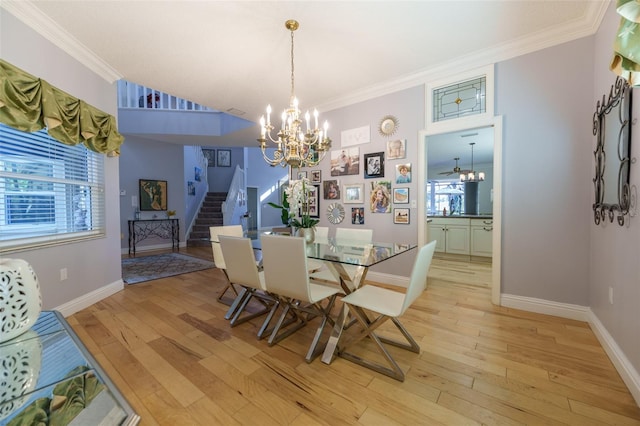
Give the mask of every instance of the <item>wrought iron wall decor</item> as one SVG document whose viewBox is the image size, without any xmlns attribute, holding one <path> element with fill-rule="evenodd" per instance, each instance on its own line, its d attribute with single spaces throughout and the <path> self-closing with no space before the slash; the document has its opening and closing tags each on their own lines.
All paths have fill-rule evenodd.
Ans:
<svg viewBox="0 0 640 426">
<path fill-rule="evenodd" d="M 626 79 L 618 77 L 612 86 L 607 99 L 605 94 L 597 103 L 593 119 L 593 133 L 597 140 L 596 149 L 594 153 L 596 167 L 594 180 L 595 200 L 593 205 L 594 221 L 598 224 L 608 218 L 611 223 L 616 218 L 619 225 L 624 225 L 625 219 L 635 202 L 632 196 L 629 180 L 631 157 L 630 158 L 631 137 L 632 91 Z M 617 185 L 617 192 L 613 191 Z"/>
</svg>

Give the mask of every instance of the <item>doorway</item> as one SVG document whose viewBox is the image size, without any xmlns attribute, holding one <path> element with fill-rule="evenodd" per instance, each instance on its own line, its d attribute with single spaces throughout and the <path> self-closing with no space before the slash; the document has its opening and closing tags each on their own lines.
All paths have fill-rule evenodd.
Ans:
<svg viewBox="0 0 640 426">
<path fill-rule="evenodd" d="M 493 304 L 500 305 L 501 245 L 501 217 L 502 155 L 502 116 L 479 120 L 471 120 L 467 123 L 462 122 L 440 131 L 431 131 L 427 130 L 420 132 L 418 148 L 419 167 L 418 172 L 418 181 L 423 186 L 418 192 L 418 217 L 423 218 L 418 223 L 418 240 L 420 247 L 428 242 L 427 227 L 428 216 L 427 203 L 428 172 L 427 167 L 429 163 L 429 141 L 451 132 L 462 132 L 466 134 L 472 134 L 476 129 L 489 128 L 493 129 L 493 185 L 491 189 L 493 226 L 492 245 L 493 246 L 491 276 L 491 299 Z"/>
<path fill-rule="evenodd" d="M 258 205 L 258 187 L 247 187 L 247 211 L 249 214 L 247 218 L 246 231 L 257 231 L 259 222 L 259 218 L 258 216 L 259 212 Z"/>
</svg>

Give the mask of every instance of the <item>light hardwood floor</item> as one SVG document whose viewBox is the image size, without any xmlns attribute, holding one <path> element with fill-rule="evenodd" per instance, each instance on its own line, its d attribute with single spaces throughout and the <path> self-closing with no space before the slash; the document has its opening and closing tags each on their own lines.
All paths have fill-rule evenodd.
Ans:
<svg viewBox="0 0 640 426">
<path fill-rule="evenodd" d="M 259 320 L 231 328 L 223 317 L 227 308 L 215 300 L 224 285 L 223 272 L 214 269 L 128 286 L 120 292 L 68 318 L 75 331 L 142 418 L 141 425 L 436 425 L 501 424 L 640 425 L 640 410 L 586 323 L 493 306 L 488 285 L 475 285 L 487 279 L 489 265 L 468 264 L 456 269 L 435 259 L 427 290 L 401 320 L 421 346 L 420 355 L 394 348 L 390 350 L 407 374 L 403 384 L 338 357 L 330 366 L 316 360 L 309 365 L 302 359 L 315 329 L 314 324 L 273 347 L 255 338 Z M 190 254 L 210 259 L 210 249 L 189 249 Z"/>
</svg>

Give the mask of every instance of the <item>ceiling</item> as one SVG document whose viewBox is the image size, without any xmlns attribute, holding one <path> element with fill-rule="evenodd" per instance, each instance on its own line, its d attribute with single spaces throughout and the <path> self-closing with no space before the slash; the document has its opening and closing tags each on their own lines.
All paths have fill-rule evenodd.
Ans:
<svg viewBox="0 0 640 426">
<path fill-rule="evenodd" d="M 317 108 L 321 112 L 362 101 L 447 76 L 454 70 L 466 70 L 593 34 L 597 29 L 609 2 L 605 0 L 491 1 L 186 1 L 122 1 L 104 0 L 26 1 L 2 0 L 1 6 L 110 81 L 122 78 L 222 111 L 239 110 L 242 118 L 257 122 L 268 103 L 278 112 L 288 106 L 290 87 L 290 34 L 283 24 L 288 19 L 297 19 L 301 26 L 295 33 L 295 91 L 303 110 Z M 246 146 L 255 144 L 257 129 L 253 127 L 230 135 L 196 140 L 200 145 Z"/>
</svg>

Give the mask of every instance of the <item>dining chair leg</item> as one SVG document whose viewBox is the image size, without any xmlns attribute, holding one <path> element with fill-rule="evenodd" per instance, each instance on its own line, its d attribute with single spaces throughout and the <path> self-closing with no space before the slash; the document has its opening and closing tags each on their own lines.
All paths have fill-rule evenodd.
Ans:
<svg viewBox="0 0 640 426">
<path fill-rule="evenodd" d="M 298 314 L 295 309 L 296 308 L 292 309 L 291 303 L 293 302 L 289 301 L 284 308 L 282 313 L 280 317 L 269 338 L 268 342 L 269 346 L 272 346 L 300 329 L 306 325 L 307 321 L 305 317 Z M 287 327 L 283 326 L 284 321 L 286 316 L 290 312 L 295 315 L 297 320 L 299 323 L 295 325 Z"/>
<path fill-rule="evenodd" d="M 322 319 L 313 339 L 306 356 L 305 359 L 307 363 L 310 363 L 322 353 L 327 344 L 323 345 L 318 349 L 316 349 L 320 340 L 325 327 L 328 322 L 332 326 L 336 324 L 330 316 L 330 312 L 334 305 L 337 295 L 337 294 L 331 297 L 328 302 L 326 307 L 323 309 L 320 303 L 315 304 L 316 308 L 322 313 Z"/>
<path fill-rule="evenodd" d="M 226 305 L 231 305 L 237 297 L 239 293 L 238 292 L 234 285 L 230 282 L 227 272 L 224 269 L 222 270 L 224 274 L 228 284 L 227 285 L 219 295 L 217 299 L 217 301 Z M 230 290 L 232 290 L 235 295 L 230 301 L 228 298 L 225 298 L 225 294 Z"/>
<path fill-rule="evenodd" d="M 233 317 L 234 314 L 237 310 L 239 305 L 243 302 L 248 298 L 247 289 L 245 288 L 244 287 L 232 303 L 229 308 L 224 317 L 227 321 L 228 320 Z"/>
<path fill-rule="evenodd" d="M 256 295 L 256 289 L 248 289 L 247 294 L 242 303 L 237 309 L 233 317 L 230 322 L 231 327 L 241 324 L 245 322 L 263 315 L 271 311 L 271 305 L 266 302 L 261 295 Z M 252 299 L 256 299 L 261 301 L 265 305 L 264 308 L 254 313 L 248 314 L 247 313 L 244 317 L 240 317 L 248 304 Z"/>
<path fill-rule="evenodd" d="M 276 326 L 270 329 L 267 328 L 272 320 L 275 314 L 281 303 L 277 298 L 276 301 L 272 307 L 261 327 L 257 335 L 258 339 L 260 340 L 267 336 L 272 334 Z M 286 327 L 298 320 L 297 316 L 290 313 L 291 318 L 287 321 L 284 321 L 281 325 L 281 327 Z"/>
<path fill-rule="evenodd" d="M 391 318 L 392 321 L 400 331 L 409 344 L 395 340 L 386 338 L 379 336 L 380 340 L 385 343 L 404 349 L 408 350 L 415 353 L 420 353 L 420 348 L 418 344 L 408 332 L 398 319 L 399 318 Z"/>
<path fill-rule="evenodd" d="M 413 352 L 419 353 L 420 349 L 415 341 L 397 319 L 382 315 L 378 316 L 374 321 L 369 320 L 363 309 L 355 306 L 349 305 L 350 310 L 363 327 L 362 332 L 345 343 L 343 347 L 338 348 L 338 356 L 383 374 L 400 381 L 404 381 L 404 373 L 397 363 L 385 347 L 383 341 Z M 387 362 L 390 368 L 378 363 L 372 362 L 352 353 L 346 351 L 347 348 L 367 337 L 371 338 L 375 344 L 377 349 L 382 355 Z M 407 340 L 408 344 L 380 337 L 373 332 L 387 320 L 391 318 L 396 326 Z"/>
</svg>

